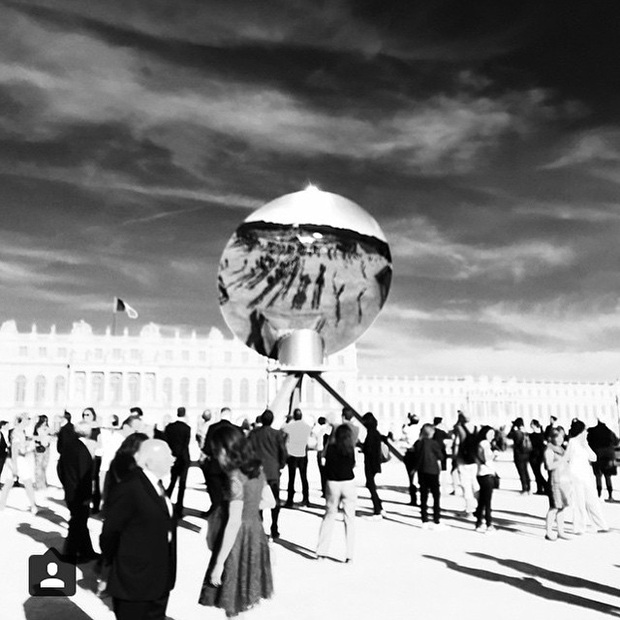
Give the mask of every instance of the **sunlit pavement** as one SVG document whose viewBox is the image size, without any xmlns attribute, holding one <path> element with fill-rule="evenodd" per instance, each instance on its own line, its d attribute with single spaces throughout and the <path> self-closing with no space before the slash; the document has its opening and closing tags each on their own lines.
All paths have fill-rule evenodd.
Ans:
<svg viewBox="0 0 620 620">
<path fill-rule="evenodd" d="M 370 503 L 363 482 L 363 470 L 358 469 L 359 498 L 356 525 L 356 553 L 353 563 L 344 565 L 344 536 L 342 524 L 336 527 L 329 560 L 318 562 L 313 557 L 323 508 L 317 482 L 316 461 L 309 462 L 312 506 L 282 510 L 280 524 L 281 540 L 272 545 L 275 596 L 247 614 L 255 620 L 357 618 L 387 619 L 446 618 L 464 620 L 561 617 L 574 620 L 620 615 L 620 503 L 605 503 L 604 510 L 612 530 L 608 533 L 589 533 L 566 542 L 544 540 L 545 497 L 518 494 L 514 467 L 505 454 L 498 465 L 503 485 L 493 498 L 496 533 L 476 534 L 473 522 L 461 516 L 463 498 L 451 495 L 448 477 L 442 479 L 443 530 L 422 530 L 418 509 L 408 505 L 403 464 L 391 460 L 377 480 L 387 514 L 380 522 L 363 517 L 370 513 Z M 109 599 L 96 597 L 93 563 L 77 566 L 77 593 L 70 597 L 31 597 L 28 592 L 28 556 L 43 554 L 49 546 L 61 549 L 68 515 L 59 488 L 50 487 L 49 499 L 39 499 L 43 509 L 35 517 L 28 512 L 24 489 L 12 490 L 6 510 L 0 513 L 1 548 L 0 579 L 2 598 L 0 613 L 1 620 L 106 620 L 114 618 Z M 209 508 L 199 468 L 191 468 L 188 482 L 187 511 L 179 530 L 179 567 L 177 584 L 171 595 L 167 616 L 175 620 L 224 618 L 224 612 L 199 606 L 197 600 L 208 558 L 200 512 Z M 98 541 L 102 522 L 91 518 L 90 525 L 93 541 Z"/>
</svg>

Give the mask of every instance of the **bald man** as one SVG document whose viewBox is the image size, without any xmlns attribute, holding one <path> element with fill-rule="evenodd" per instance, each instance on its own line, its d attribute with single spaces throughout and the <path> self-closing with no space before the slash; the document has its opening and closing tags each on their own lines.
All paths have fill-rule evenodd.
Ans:
<svg viewBox="0 0 620 620">
<path fill-rule="evenodd" d="M 176 567 L 176 521 L 173 517 L 172 507 L 166 495 L 162 480 L 168 476 L 174 459 L 167 443 L 158 439 L 150 439 L 144 442 L 136 455 L 137 469 L 130 477 L 117 485 L 111 493 L 107 503 L 107 511 L 100 539 L 103 561 L 102 579 L 98 586 L 100 592 L 106 589 L 113 599 L 113 607 L 117 620 L 165 620 L 169 594 L 175 583 Z"/>
</svg>

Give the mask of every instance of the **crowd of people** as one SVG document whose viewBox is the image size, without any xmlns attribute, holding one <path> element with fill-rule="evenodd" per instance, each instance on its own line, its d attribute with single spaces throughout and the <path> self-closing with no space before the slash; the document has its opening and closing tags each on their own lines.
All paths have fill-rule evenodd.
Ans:
<svg viewBox="0 0 620 620">
<path fill-rule="evenodd" d="M 311 426 L 297 407 L 278 430 L 273 427 L 274 413 L 267 409 L 252 423 L 233 424 L 231 409 L 223 407 L 217 416 L 205 410 L 194 427 L 188 423 L 185 407 L 178 407 L 175 420 L 168 418 L 160 425 L 147 424 L 141 408 L 133 407 L 122 423 L 117 415 L 102 424 L 94 408 L 87 407 L 76 422 L 68 411 L 50 422 L 45 414 L 33 419 L 27 414 L 18 415 L 11 428 L 0 422 L 0 511 L 6 507 L 9 495 L 17 482 L 24 488 L 32 512 L 37 514 L 37 495 L 46 492 L 48 469 L 57 455 L 56 468 L 70 516 L 63 555 L 75 564 L 96 560 L 100 570 L 99 591 L 112 597 L 115 614 L 119 619 L 164 618 L 169 594 L 176 580 L 176 524 L 185 514 L 184 500 L 193 442 L 209 499 L 202 514 L 207 524 L 207 545 L 211 553 L 198 603 L 223 609 L 228 617 L 237 617 L 273 593 L 269 541 L 280 538 L 280 511 L 311 505 L 308 477 L 309 456 L 314 450 L 326 508 L 317 534 L 316 559 L 328 558 L 337 513 L 342 509 L 345 534 L 345 564 L 354 559 L 357 492 L 355 477 L 356 459 L 362 459 L 366 485 L 372 506 L 368 519 L 381 520 L 385 513 L 375 479 L 388 457 L 391 437 L 379 434 L 377 418 L 369 411 L 356 420 L 354 411 L 345 406 L 339 420 L 320 418 Z M 404 452 L 401 456 L 407 472 L 411 504 L 418 505 L 423 529 L 443 529 L 441 503 L 442 485 L 463 498 L 463 517 L 474 520 L 476 532 L 493 533 L 493 494 L 500 485 L 495 459 L 510 440 L 522 494 L 530 493 L 530 469 L 536 484 L 536 493 L 549 496 L 545 539 L 565 539 L 585 533 L 589 519 L 596 531 L 608 531 L 600 497 L 604 480 L 609 501 L 613 500 L 612 476 L 616 473 L 615 454 L 618 438 L 602 421 L 590 428 L 576 418 L 565 431 L 553 417 L 546 430 L 534 419 L 527 430 L 522 418 L 515 419 L 509 432 L 486 425 L 477 426 L 461 410 L 451 431 L 443 429 L 441 417 L 424 424 L 411 415 L 403 430 Z M 87 523 L 97 514 L 104 521 L 97 553 Z M 286 467 L 288 474 L 285 502 L 281 504 L 280 477 Z M 567 533 L 565 517 L 568 508 L 573 509 L 572 530 Z M 301 503 L 295 504 L 297 472 L 300 479 Z"/>
</svg>

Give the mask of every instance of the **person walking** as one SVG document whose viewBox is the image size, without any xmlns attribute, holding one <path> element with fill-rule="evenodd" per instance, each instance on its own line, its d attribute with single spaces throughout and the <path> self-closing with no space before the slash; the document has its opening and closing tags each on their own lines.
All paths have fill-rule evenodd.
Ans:
<svg viewBox="0 0 620 620">
<path fill-rule="evenodd" d="M 309 486 L 307 476 L 307 471 L 308 459 L 307 454 L 309 437 L 312 430 L 311 426 L 302 420 L 302 413 L 301 409 L 297 408 L 293 412 L 293 420 L 286 424 L 282 429 L 286 436 L 286 446 L 288 454 L 287 462 L 288 470 L 288 486 L 287 499 L 285 505 L 286 508 L 292 508 L 295 491 L 295 481 L 296 471 L 299 470 L 302 487 L 302 506 L 309 506 Z"/>
<path fill-rule="evenodd" d="M 32 514 L 36 514 L 38 510 L 35 498 L 34 484 L 35 472 L 35 448 L 33 439 L 28 430 L 30 419 L 27 413 L 22 413 L 15 418 L 14 428 L 10 434 L 9 441 L 10 465 L 12 469 L 12 474 L 4 485 L 0 494 L 0 511 L 6 507 L 8 496 L 17 478 L 23 486 L 30 504 L 30 510 Z"/>
<path fill-rule="evenodd" d="M 479 487 L 478 504 L 475 512 L 476 522 L 476 531 L 482 533 L 492 533 L 495 529 L 492 523 L 492 500 L 493 492 L 497 478 L 497 473 L 494 464 L 494 456 L 491 444 L 495 435 L 495 430 L 491 427 L 487 425 L 482 427 L 478 434 L 478 438 L 479 442 L 477 456 L 477 479 Z"/>
<path fill-rule="evenodd" d="M 375 476 L 381 472 L 381 443 L 382 439 L 378 429 L 378 422 L 372 412 L 367 412 L 362 417 L 362 422 L 366 430 L 366 436 L 362 446 L 362 452 L 364 456 L 364 469 L 366 481 L 366 486 L 369 492 L 373 508 L 373 519 L 377 520 L 381 519 L 383 510 L 381 501 L 378 494 L 375 480 Z"/>
<path fill-rule="evenodd" d="M 273 494 L 275 505 L 271 511 L 271 517 L 270 532 L 273 540 L 279 538 L 278 520 L 280 509 L 280 477 L 281 471 L 286 464 L 288 455 L 283 434 L 271 427 L 275 416 L 271 410 L 266 409 L 260 417 L 260 426 L 255 427 L 249 434 L 249 442 L 257 457 L 261 460 L 267 483 Z"/>
<path fill-rule="evenodd" d="M 435 426 L 427 423 L 423 425 L 420 431 L 420 439 L 414 444 L 413 451 L 420 489 L 420 510 L 423 529 L 430 529 L 431 525 L 428 521 L 428 497 L 430 492 L 433 498 L 433 524 L 436 529 L 440 524 L 440 475 L 445 452 L 435 438 Z"/>
<path fill-rule="evenodd" d="M 549 501 L 549 507 L 546 517 L 546 539 L 551 541 L 558 539 L 569 539 L 564 530 L 564 511 L 570 506 L 571 484 L 565 452 L 563 445 L 565 438 L 565 433 L 563 428 L 555 426 L 549 430 L 548 439 L 544 454 L 544 463 L 549 475 L 548 493 Z M 557 529 L 557 536 L 553 532 L 554 523 Z"/>
<path fill-rule="evenodd" d="M 93 467 L 94 441 L 89 439 L 91 427 L 87 422 L 79 422 L 75 428 L 75 432 L 68 437 L 59 458 L 57 466 L 58 476 L 65 493 L 65 501 L 70 513 L 69 527 L 64 549 L 64 555 L 75 562 L 87 562 L 98 557 L 93 548 L 88 526 L 88 520 L 93 492 Z"/>
<path fill-rule="evenodd" d="M 105 510 L 106 514 L 100 538 L 102 554 L 102 577 L 98 587 L 99 592 L 107 591 L 113 598 L 113 609 L 117 620 L 165 620 L 169 596 L 176 579 L 176 521 L 173 516 L 172 506 L 166 495 L 162 480 L 169 475 L 174 458 L 167 443 L 158 439 L 148 439 L 142 443 L 136 455 L 137 467 L 129 477 L 122 481 L 111 491 Z"/>
<path fill-rule="evenodd" d="M 348 425 L 342 424 L 336 427 L 332 440 L 328 443 L 325 453 L 325 469 L 327 484 L 326 510 L 320 528 L 316 553 L 319 560 L 325 558 L 328 551 L 339 506 L 343 507 L 346 547 L 345 563 L 352 562 L 354 554 L 355 522 L 356 489 L 354 477 L 355 457 L 355 447 L 352 430 Z"/>
<path fill-rule="evenodd" d="M 531 431 L 529 435 L 531 444 L 531 451 L 529 457 L 529 463 L 534 475 L 536 483 L 536 495 L 547 495 L 547 482 L 542 473 L 542 469 L 544 461 L 544 455 L 546 447 L 546 442 L 542 427 L 539 421 L 535 419 L 530 422 L 530 427 Z"/>
<path fill-rule="evenodd" d="M 50 458 L 51 432 L 47 415 L 40 415 L 35 425 L 33 432 L 33 437 L 35 449 L 34 455 L 35 459 L 35 471 L 34 486 L 36 490 L 45 490 L 48 486 L 46 473 Z"/>
<path fill-rule="evenodd" d="M 477 474 L 478 429 L 471 421 L 467 414 L 459 410 L 456 424 L 453 428 L 453 467 L 456 467 L 458 481 L 462 489 L 465 502 L 464 516 L 472 517 L 476 508 Z"/>
<path fill-rule="evenodd" d="M 589 445 L 596 454 L 596 459 L 592 465 L 596 481 L 596 487 L 599 498 L 602 492 L 602 479 L 604 476 L 606 487 L 608 501 L 613 501 L 613 491 L 612 476 L 616 475 L 617 471 L 615 459 L 615 450 L 618 443 L 618 438 L 602 420 L 598 419 L 596 425 L 588 429 L 587 434 L 587 440 Z"/>
<path fill-rule="evenodd" d="M 101 430 L 95 410 L 91 407 L 86 407 L 82 413 L 82 421 L 89 425 L 90 432 L 87 438 L 93 441 L 95 448 L 93 456 L 93 480 L 92 509 L 92 514 L 98 514 L 101 506 L 101 497 L 100 474 L 102 462 L 103 450 L 101 435 Z"/>
<path fill-rule="evenodd" d="M 579 535 L 586 532 L 587 522 L 589 517 L 597 530 L 607 532 L 609 528 L 602 509 L 601 501 L 596 492 L 595 478 L 592 470 L 591 463 L 595 462 L 597 457 L 593 450 L 587 444 L 586 426 L 581 420 L 573 419 L 569 431 L 569 440 L 566 452 L 566 457 L 572 485 L 573 532 Z"/>
<path fill-rule="evenodd" d="M 321 484 L 321 492 L 323 498 L 326 494 L 326 481 L 323 462 L 324 458 L 324 451 L 333 430 L 332 426 L 324 416 L 320 416 L 317 421 L 312 430 L 312 443 L 316 452 L 317 460 L 317 465 L 319 472 Z"/>
<path fill-rule="evenodd" d="M 168 424 L 165 428 L 164 433 L 165 440 L 168 444 L 171 450 L 175 460 L 170 475 L 170 482 L 166 492 L 169 498 L 171 497 L 175 486 L 178 480 L 178 490 L 174 512 L 176 518 L 182 518 L 184 505 L 184 497 L 188 472 L 190 464 L 190 459 L 189 446 L 191 438 L 191 428 L 185 421 L 186 411 L 185 407 L 179 407 L 177 410 L 177 420 Z"/>
<path fill-rule="evenodd" d="M 223 609 L 227 618 L 240 618 L 243 613 L 257 605 L 261 600 L 270 598 L 273 592 L 273 585 L 269 545 L 259 515 L 261 503 L 267 494 L 271 495 L 260 461 L 254 453 L 249 440 L 240 428 L 232 425 L 219 427 L 210 437 L 212 453 L 229 479 L 226 507 L 227 517 L 221 530 L 213 536 L 213 551 L 206 571 L 198 601 L 201 605 Z"/>
<path fill-rule="evenodd" d="M 522 495 L 531 493 L 530 484 L 530 478 L 528 470 L 528 466 L 532 449 L 532 444 L 529 435 L 525 430 L 525 425 L 522 417 L 518 417 L 513 421 L 511 429 L 507 437 L 513 441 L 513 458 L 520 482 Z"/>
</svg>

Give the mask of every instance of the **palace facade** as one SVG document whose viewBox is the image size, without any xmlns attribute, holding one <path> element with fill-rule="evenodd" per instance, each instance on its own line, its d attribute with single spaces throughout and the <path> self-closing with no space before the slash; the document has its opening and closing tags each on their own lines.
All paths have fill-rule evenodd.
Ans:
<svg viewBox="0 0 620 620">
<path fill-rule="evenodd" d="M 285 376 L 268 361 L 233 338 L 227 338 L 215 327 L 205 336 L 177 333 L 168 337 L 153 323 L 144 325 L 136 336 L 126 330 L 114 336 L 109 328 L 99 335 L 84 321 L 75 322 L 70 333 L 57 333 L 55 326 L 43 333 L 34 324 L 29 332 L 20 332 L 15 321 L 9 320 L 0 325 L 0 418 L 9 419 L 22 411 L 53 416 L 68 410 L 77 414 L 86 406 L 93 406 L 100 415 L 116 414 L 123 419 L 133 405 L 141 406 L 152 423 L 166 415 L 174 415 L 177 406 L 186 406 L 190 418 L 195 418 L 205 409 L 216 411 L 223 406 L 230 406 L 237 421 L 247 417 L 251 422 L 273 400 Z M 410 412 L 426 422 L 440 415 L 447 427 L 455 423 L 457 410 L 466 410 L 477 424 L 508 425 L 517 415 L 528 421 L 536 417 L 545 425 L 552 414 L 564 425 L 577 416 L 589 425 L 600 417 L 617 431 L 619 382 L 572 382 L 523 380 L 494 377 L 409 377 L 363 376 L 358 373 L 356 349 L 353 345 L 328 358 L 324 379 L 360 412 L 373 411 L 378 418 L 382 432 L 392 431 L 397 437 Z M 319 384 L 305 377 L 302 385 L 300 407 L 312 420 L 321 415 L 338 415 L 341 407 Z"/>
</svg>

